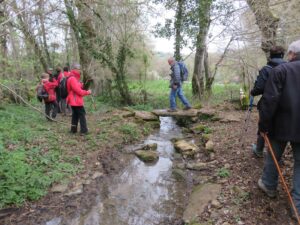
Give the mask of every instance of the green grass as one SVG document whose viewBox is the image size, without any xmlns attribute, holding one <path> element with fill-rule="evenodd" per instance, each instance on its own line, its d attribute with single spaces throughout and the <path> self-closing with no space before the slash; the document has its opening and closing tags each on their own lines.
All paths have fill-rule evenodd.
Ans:
<svg viewBox="0 0 300 225">
<path fill-rule="evenodd" d="M 230 176 L 230 171 L 229 170 L 225 168 L 222 168 L 218 170 L 218 176 L 222 178 L 226 178 Z"/>
<path fill-rule="evenodd" d="M 44 117 L 37 113 L 26 107 L 11 105 L 6 105 L 4 110 L 0 110 L 0 201 L 0 209 L 10 205 L 20 205 L 27 200 L 35 200 L 46 194 L 49 187 L 53 182 L 60 181 L 76 173 L 79 167 L 77 166 L 81 161 L 79 156 L 74 156 L 70 159 L 64 156 L 62 150 L 56 141 L 57 135 L 55 134 L 54 123 L 47 122 Z"/>
<path fill-rule="evenodd" d="M 146 90 L 148 99 L 146 103 L 141 101 L 141 88 L 138 82 L 131 82 L 129 86 L 132 93 L 135 101 L 138 104 L 132 108 L 138 110 L 142 110 L 151 111 L 152 109 L 163 108 L 169 108 L 169 94 L 170 90 L 169 85 L 169 80 L 153 80 L 151 81 L 147 81 L 144 86 Z M 221 84 L 214 84 L 212 90 L 212 94 L 209 98 L 205 96 L 202 101 L 209 102 L 213 104 L 220 104 L 226 100 L 239 99 L 239 85 L 235 84 L 229 84 L 225 85 Z M 185 82 L 183 86 L 183 90 L 186 97 L 191 103 L 194 106 L 201 104 L 197 97 L 193 96 L 192 91 L 192 86 L 191 82 Z M 178 99 L 178 106 L 183 107 Z"/>
</svg>

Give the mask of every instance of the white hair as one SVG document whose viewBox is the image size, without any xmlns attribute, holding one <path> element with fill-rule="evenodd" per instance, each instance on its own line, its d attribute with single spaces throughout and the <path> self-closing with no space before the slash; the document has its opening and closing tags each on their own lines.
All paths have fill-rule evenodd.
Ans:
<svg viewBox="0 0 300 225">
<path fill-rule="evenodd" d="M 293 42 L 289 45 L 288 49 L 288 52 L 299 53 L 300 53 L 300 40 L 298 40 Z"/>
<path fill-rule="evenodd" d="M 71 68 L 74 69 L 80 69 L 81 67 L 79 63 L 73 63 Z"/>
</svg>

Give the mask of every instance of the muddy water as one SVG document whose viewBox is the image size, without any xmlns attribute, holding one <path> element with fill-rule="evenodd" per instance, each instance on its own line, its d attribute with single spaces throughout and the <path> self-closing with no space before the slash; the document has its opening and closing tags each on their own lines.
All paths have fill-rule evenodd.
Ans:
<svg viewBox="0 0 300 225">
<path fill-rule="evenodd" d="M 145 144 L 152 143 L 158 143 L 159 160 L 153 164 L 146 164 L 134 156 L 130 156 L 130 163 L 119 175 L 115 176 L 110 180 L 99 186 L 101 190 L 99 195 L 95 196 L 96 202 L 90 210 L 79 213 L 72 219 L 67 221 L 59 217 L 47 222 L 46 225 L 61 225 L 65 224 L 69 225 L 145 225 L 168 224 L 174 224 L 174 221 L 182 215 L 185 189 L 184 183 L 176 182 L 172 176 L 172 157 L 174 150 L 173 145 L 170 140 L 175 137 L 181 137 L 181 130 L 175 123 L 172 118 L 166 117 L 161 117 L 161 127 L 159 132 L 150 136 L 145 140 Z"/>
</svg>

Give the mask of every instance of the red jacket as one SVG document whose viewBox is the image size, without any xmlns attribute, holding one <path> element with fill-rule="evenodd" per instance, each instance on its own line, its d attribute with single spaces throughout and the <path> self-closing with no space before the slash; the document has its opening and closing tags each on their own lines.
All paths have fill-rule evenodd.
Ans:
<svg viewBox="0 0 300 225">
<path fill-rule="evenodd" d="M 57 81 L 54 78 L 52 82 L 51 82 L 48 80 L 42 80 L 42 83 L 45 89 L 49 96 L 47 100 L 44 101 L 46 102 L 52 102 L 56 101 L 56 94 L 55 89 L 58 85 Z"/>
<path fill-rule="evenodd" d="M 65 71 L 63 73 L 62 71 L 59 75 L 57 81 L 58 79 L 58 85 L 63 77 L 68 77 L 69 76 L 69 72 Z"/>
<path fill-rule="evenodd" d="M 89 95 L 90 93 L 90 92 L 83 89 L 83 85 L 80 81 L 80 72 L 76 70 L 71 70 L 70 73 L 67 83 L 68 96 L 67 97 L 67 104 L 69 104 L 71 106 L 83 106 L 84 104 L 83 96 Z"/>
</svg>

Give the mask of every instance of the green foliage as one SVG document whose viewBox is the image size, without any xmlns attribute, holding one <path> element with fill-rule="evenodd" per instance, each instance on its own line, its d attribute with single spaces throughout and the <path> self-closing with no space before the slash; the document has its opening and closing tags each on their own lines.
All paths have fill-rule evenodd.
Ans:
<svg viewBox="0 0 300 225">
<path fill-rule="evenodd" d="M 10 204 L 14 204 L 21 205 L 26 199 L 31 200 L 35 200 L 46 194 L 47 189 L 50 185 L 52 183 L 60 180 L 66 176 L 66 174 L 74 174 L 76 170 L 73 164 L 61 161 L 63 156 L 56 152 L 51 152 L 45 153 L 37 148 L 26 149 L 19 148 L 12 152 L 4 150 L 1 151 L 0 156 L 0 208 Z M 78 163 L 77 159 L 75 162 Z"/>
<path fill-rule="evenodd" d="M 219 169 L 218 172 L 218 176 L 222 178 L 225 178 L 230 176 L 230 171 L 227 169 L 223 167 L 224 168 Z"/>
<path fill-rule="evenodd" d="M 140 136 L 140 133 L 139 135 L 138 130 L 135 124 L 131 124 L 130 123 L 126 124 L 123 124 L 123 125 L 119 127 L 119 131 L 121 132 L 125 135 L 124 138 L 125 142 L 130 142 L 132 140 L 138 140 Z"/>
<path fill-rule="evenodd" d="M 76 165 L 80 164 L 80 159 L 77 155 L 70 159 L 64 156 L 60 146 L 55 142 L 57 138 L 51 131 L 50 123 L 47 123 L 45 119 L 31 110 L 25 107 L 6 105 L 4 110 L 0 110 L 0 121 L 1 125 L 0 130 L 0 208 L 13 204 L 20 205 L 27 200 L 35 200 L 46 194 L 47 190 L 52 183 L 63 179 L 75 173 L 79 167 Z"/>
</svg>

